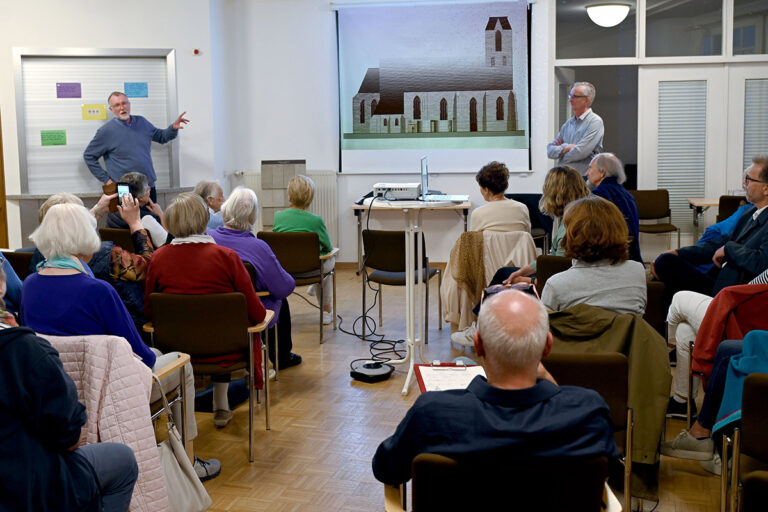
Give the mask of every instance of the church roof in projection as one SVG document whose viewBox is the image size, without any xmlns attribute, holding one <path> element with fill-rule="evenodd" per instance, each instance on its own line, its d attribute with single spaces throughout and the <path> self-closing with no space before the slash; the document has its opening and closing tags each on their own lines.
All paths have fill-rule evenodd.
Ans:
<svg viewBox="0 0 768 512">
<path fill-rule="evenodd" d="M 460 64 L 452 66 L 426 66 L 413 63 L 388 66 L 383 64 L 378 70 L 380 100 L 373 114 L 403 114 L 404 92 L 445 92 L 468 91 L 504 90 L 513 90 L 512 66 L 489 67 L 483 66 L 464 66 Z M 376 92 L 362 90 L 373 67 L 367 73 L 359 92 Z"/>
<path fill-rule="evenodd" d="M 506 16 L 502 17 L 490 17 L 486 27 L 486 31 L 494 29 L 497 22 L 498 21 L 501 23 L 502 29 L 511 30 L 511 27 L 507 17 Z"/>
<path fill-rule="evenodd" d="M 361 93 L 379 93 L 379 68 L 369 68 L 362 82 L 358 92 Z"/>
</svg>

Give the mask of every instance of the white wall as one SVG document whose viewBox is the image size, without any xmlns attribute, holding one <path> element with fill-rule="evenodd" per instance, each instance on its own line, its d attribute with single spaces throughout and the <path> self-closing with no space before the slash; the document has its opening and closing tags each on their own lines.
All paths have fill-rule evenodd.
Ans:
<svg viewBox="0 0 768 512">
<path fill-rule="evenodd" d="M 215 0 L 212 9 L 212 39 L 214 71 L 225 61 L 229 64 L 214 76 L 216 120 L 217 168 L 225 174 L 238 170 L 259 169 L 261 160 L 284 159 L 306 159 L 308 170 L 339 170 L 339 152 L 338 87 L 335 16 L 327 0 Z M 553 12 L 548 2 L 539 1 L 534 5 L 532 35 L 532 138 L 534 174 L 512 177 L 510 192 L 539 192 L 548 163 L 544 146 L 554 133 L 551 100 L 554 96 L 550 73 L 553 55 L 549 45 L 548 22 Z M 335 242 L 341 249 L 340 261 L 354 261 L 357 256 L 356 223 L 349 206 L 378 181 L 414 181 L 418 163 L 414 161 L 414 175 L 339 174 L 339 240 Z M 463 224 L 454 213 L 426 213 L 423 218 L 431 261 L 446 261 L 451 248 L 461 232 Z M 484 164 L 494 159 L 493 150 L 489 150 L 487 157 L 465 173 L 438 175 L 430 185 L 447 193 L 470 193 L 473 204 L 479 205 L 483 202 L 474 180 L 474 173 Z M 371 227 L 400 229 L 405 225 L 401 213 L 374 214 Z M 236 98 L 237 108 L 222 109 L 232 98 Z"/>
<path fill-rule="evenodd" d="M 214 153 L 209 0 L 136 0 L 118 3 L 89 0 L 66 2 L 55 0 L 40 0 L 32 2 L 3 2 L 0 6 L 0 112 L 2 116 L 3 149 L 7 194 L 20 194 L 19 161 L 12 52 L 13 47 L 43 48 L 176 48 L 178 107 L 188 112 L 190 123 L 180 136 L 178 146 L 180 153 L 181 185 L 187 186 L 212 176 L 214 168 Z M 8 201 L 9 246 L 14 247 L 22 246 L 18 204 Z M 192 54 L 196 47 L 202 52 L 198 57 Z"/>
</svg>

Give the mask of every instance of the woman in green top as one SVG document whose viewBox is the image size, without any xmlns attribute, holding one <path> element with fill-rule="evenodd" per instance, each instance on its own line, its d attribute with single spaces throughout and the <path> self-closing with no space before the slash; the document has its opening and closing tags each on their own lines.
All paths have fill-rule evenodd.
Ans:
<svg viewBox="0 0 768 512">
<path fill-rule="evenodd" d="M 325 223 L 320 216 L 307 211 L 314 197 L 315 186 L 313 181 L 308 177 L 299 175 L 289 181 L 287 188 L 290 208 L 275 213 L 273 229 L 274 232 L 316 232 L 319 238 L 321 255 L 327 254 L 333 249 Z M 331 304 L 332 299 L 330 277 L 326 277 L 323 281 L 323 324 L 332 323 Z M 335 257 L 323 260 L 322 267 L 323 273 L 329 272 L 335 265 Z M 312 295 L 318 295 L 316 285 L 312 285 L 308 293 Z"/>
</svg>

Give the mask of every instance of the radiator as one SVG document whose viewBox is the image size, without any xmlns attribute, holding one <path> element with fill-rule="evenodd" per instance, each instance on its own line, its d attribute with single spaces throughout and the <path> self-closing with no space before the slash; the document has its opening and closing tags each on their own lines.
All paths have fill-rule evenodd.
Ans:
<svg viewBox="0 0 768 512">
<path fill-rule="evenodd" d="M 325 222 L 333 245 L 338 247 L 338 208 L 337 173 L 333 171 L 307 171 L 306 175 L 313 180 L 316 186 L 314 199 L 308 210 L 322 217 Z M 275 196 L 274 191 L 262 191 L 260 170 L 247 170 L 245 171 L 236 171 L 230 175 L 230 186 L 233 190 L 236 186 L 244 186 L 255 191 L 259 199 L 259 214 L 255 230 L 272 230 L 271 219 L 266 223 L 261 209 L 280 206 L 287 203 L 287 199 Z"/>
</svg>

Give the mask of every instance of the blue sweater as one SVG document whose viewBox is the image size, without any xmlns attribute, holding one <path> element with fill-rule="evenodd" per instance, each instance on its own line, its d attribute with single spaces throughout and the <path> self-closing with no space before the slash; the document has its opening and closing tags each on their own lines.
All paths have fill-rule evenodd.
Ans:
<svg viewBox="0 0 768 512">
<path fill-rule="evenodd" d="M 163 144 L 173 140 L 179 132 L 170 126 L 162 131 L 154 126 L 142 116 L 132 115 L 130 124 L 115 118 L 100 127 L 84 152 L 83 157 L 91 173 L 102 183 L 106 183 L 109 178 L 116 182 L 125 174 L 129 172 L 138 172 L 147 176 L 149 185 L 154 186 L 156 179 L 156 175 L 153 165 L 150 152 L 152 141 Z M 100 156 L 104 158 L 106 170 L 99 163 Z"/>
<path fill-rule="evenodd" d="M 61 336 L 86 335 L 112 335 L 125 338 L 130 344 L 134 353 L 139 356 L 149 368 L 153 368 L 156 358 L 153 352 L 145 345 L 118 294 L 109 283 L 81 274 L 52 276 L 36 273 L 28 276 L 24 282 L 22 294 L 21 315 L 22 323 L 40 333 Z"/>
<path fill-rule="evenodd" d="M 618 183 L 616 178 L 612 176 L 606 178 L 596 187 L 592 191 L 593 194 L 603 198 L 613 203 L 618 207 L 625 219 L 629 232 L 629 236 L 633 238 L 629 248 L 629 258 L 642 263 L 643 262 L 640 252 L 639 235 L 639 215 L 636 203 L 632 196 L 622 185 Z"/>
</svg>

